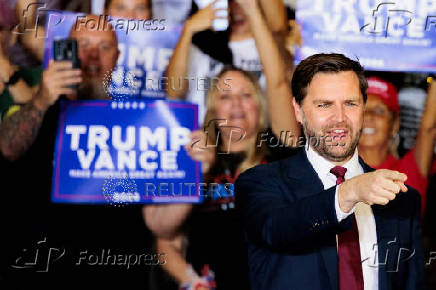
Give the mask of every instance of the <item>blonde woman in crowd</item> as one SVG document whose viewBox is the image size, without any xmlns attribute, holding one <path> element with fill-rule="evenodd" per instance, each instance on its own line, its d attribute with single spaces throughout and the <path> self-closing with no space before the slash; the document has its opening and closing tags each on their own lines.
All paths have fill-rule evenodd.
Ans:
<svg viewBox="0 0 436 290">
<path fill-rule="evenodd" d="M 238 1 L 249 21 L 265 73 L 267 94 L 266 99 L 256 79 L 251 73 L 232 67 L 223 69 L 213 81 L 207 95 L 207 107 L 203 130 L 192 133 L 192 142 L 185 147 L 193 159 L 202 162 L 205 182 L 209 187 L 201 193 L 205 196 L 203 203 L 196 205 L 186 204 L 156 205 L 144 207 L 144 217 L 147 225 L 157 237 L 157 251 L 167 253 L 167 262 L 163 267 L 174 279 L 181 289 L 209 289 L 216 284 L 217 289 L 249 289 L 246 256 L 240 229 L 238 210 L 234 203 L 233 184 L 240 173 L 249 168 L 269 160 L 268 149 L 265 142 L 260 142 L 261 133 L 270 123 L 274 134 L 286 129 L 298 137 L 300 132 L 290 100 L 292 98 L 284 64 L 278 47 L 263 17 L 260 6 L 255 0 Z M 282 114 L 273 114 L 280 107 Z"/>
</svg>

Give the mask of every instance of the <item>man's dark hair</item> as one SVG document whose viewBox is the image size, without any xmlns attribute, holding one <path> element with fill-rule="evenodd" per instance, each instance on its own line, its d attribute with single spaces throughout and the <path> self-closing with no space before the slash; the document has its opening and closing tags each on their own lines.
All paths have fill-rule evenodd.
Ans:
<svg viewBox="0 0 436 290">
<path fill-rule="evenodd" d="M 106 11 L 109 7 L 112 1 L 113 0 L 105 0 L 104 8 Z M 151 11 L 152 7 L 152 0 L 148 0 L 148 7 Z"/>
<path fill-rule="evenodd" d="M 368 85 L 364 74 L 364 70 L 358 61 L 351 60 L 342 54 L 330 53 L 332 54 L 316 54 L 309 57 L 300 62 L 295 71 L 292 78 L 292 92 L 295 99 L 300 106 L 307 94 L 307 88 L 314 76 L 316 74 L 320 72 L 327 73 L 334 73 L 350 71 L 354 71 L 358 77 L 360 90 L 365 103 L 367 98 L 366 92 Z"/>
</svg>

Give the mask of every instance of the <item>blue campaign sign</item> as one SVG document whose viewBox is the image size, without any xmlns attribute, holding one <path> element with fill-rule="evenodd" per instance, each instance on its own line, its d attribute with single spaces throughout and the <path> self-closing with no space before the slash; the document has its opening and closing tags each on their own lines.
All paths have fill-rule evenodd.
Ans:
<svg viewBox="0 0 436 290">
<path fill-rule="evenodd" d="M 53 59 L 53 41 L 59 39 L 67 39 L 72 29 L 81 30 L 85 29 L 102 30 L 112 29 L 116 34 L 120 53 L 115 71 L 108 78 L 106 88 L 108 92 L 114 96 L 120 96 L 134 98 L 142 97 L 155 98 L 165 98 L 165 85 L 169 83 L 164 74 L 173 50 L 179 39 L 182 27 L 178 25 L 167 25 L 164 19 L 141 20 L 116 18 L 105 15 L 99 15 L 97 20 L 89 19 L 83 14 L 57 11 L 53 11 L 48 14 L 46 26 L 46 32 L 43 67 L 46 67 L 50 59 Z"/>
<path fill-rule="evenodd" d="M 62 101 L 56 141 L 52 188 L 52 201 L 59 203 L 107 203 L 116 204 L 131 203 L 200 202 L 201 164 L 192 160 L 188 155 L 184 147 L 190 140 L 189 136 L 192 130 L 198 130 L 198 106 L 189 103 L 150 99 L 119 102 L 98 100 L 92 101 Z"/>
<path fill-rule="evenodd" d="M 296 62 L 316 53 L 328 53 L 333 52 L 342 53 L 353 59 L 358 59 L 367 70 L 425 72 L 436 72 L 436 1 L 409 0 L 405 1 L 372 1 L 368 0 L 354 1 L 332 0 L 306 0 L 297 2 L 297 8 L 296 15 L 297 21 L 302 27 L 303 47 L 296 52 Z"/>
</svg>

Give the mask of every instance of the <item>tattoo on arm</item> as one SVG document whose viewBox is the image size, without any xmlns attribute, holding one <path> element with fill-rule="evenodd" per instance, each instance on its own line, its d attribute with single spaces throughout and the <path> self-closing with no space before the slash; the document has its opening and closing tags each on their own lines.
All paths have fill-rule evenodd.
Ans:
<svg viewBox="0 0 436 290">
<path fill-rule="evenodd" d="M 18 159 L 22 154 L 28 150 L 35 140 L 41 126 L 45 112 L 37 108 L 31 100 L 30 102 L 25 105 L 18 111 L 5 119 L 3 123 L 0 126 L 0 149 L 4 157 L 11 161 Z"/>
</svg>

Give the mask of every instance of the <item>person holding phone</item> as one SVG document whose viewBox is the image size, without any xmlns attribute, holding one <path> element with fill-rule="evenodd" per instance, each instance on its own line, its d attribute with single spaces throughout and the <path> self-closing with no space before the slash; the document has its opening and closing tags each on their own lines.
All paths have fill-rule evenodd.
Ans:
<svg viewBox="0 0 436 290">
<path fill-rule="evenodd" d="M 170 99 L 183 99 L 199 104 L 199 120 L 201 124 L 205 113 L 205 96 L 206 90 L 202 89 L 214 76 L 220 72 L 225 65 L 232 65 L 255 74 L 259 80 L 262 88 L 266 88 L 266 82 L 250 23 L 245 11 L 240 2 L 232 0 L 228 1 L 229 17 L 229 28 L 225 31 L 214 31 L 213 25 L 225 17 L 221 4 L 222 0 L 215 0 L 205 7 L 199 10 L 186 21 L 182 34 L 170 60 L 167 70 L 168 84 L 166 89 Z M 287 28 L 286 13 L 282 0 L 260 0 L 259 3 L 269 27 L 277 39 L 283 37 Z"/>
<path fill-rule="evenodd" d="M 109 96 L 100 90 L 103 79 L 115 67 L 119 52 L 115 33 L 110 29 L 93 30 L 85 27 L 79 31 L 71 30 L 70 37 L 78 42 L 78 56 L 81 62 L 81 68 L 74 69 L 71 61 L 51 61 L 43 72 L 41 88 L 34 98 L 0 125 L 0 171 L 3 179 L 9 181 L 3 186 L 2 191 L 11 193 L 4 197 L 0 210 L 1 224 L 8 239 L 1 242 L 7 244 L 1 247 L 0 256 L 5 255 L 5 259 L 1 259 L 5 269 L 17 258 L 23 248 L 27 248 L 46 237 L 46 245 L 66 248 L 66 254 L 55 268 L 51 267 L 45 275 L 28 275 L 20 270 L 20 276 L 28 279 L 12 280 L 16 288 L 61 289 L 134 289 L 148 281 L 143 268 L 124 270 L 117 267 L 105 267 L 97 270 L 75 265 L 79 261 L 75 258 L 81 251 L 97 249 L 110 249 L 126 253 L 148 253 L 151 239 L 144 227 L 140 208 L 130 207 L 119 208 L 108 206 L 71 205 L 51 203 L 50 197 L 54 155 L 54 149 L 60 111 L 60 99 L 109 99 Z M 3 278 L 10 281 L 15 275 L 8 272 Z M 97 20 L 99 16 L 87 16 L 87 18 Z M 77 92 L 70 86 L 79 85 Z M 99 87 L 91 88 L 99 83 Z"/>
</svg>

